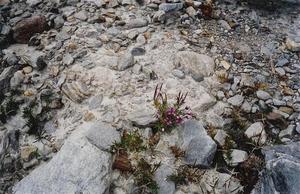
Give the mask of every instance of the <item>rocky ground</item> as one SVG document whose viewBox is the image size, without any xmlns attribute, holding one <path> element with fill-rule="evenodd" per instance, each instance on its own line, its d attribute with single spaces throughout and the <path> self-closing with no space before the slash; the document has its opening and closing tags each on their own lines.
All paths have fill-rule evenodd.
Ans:
<svg viewBox="0 0 300 194">
<path fill-rule="evenodd" d="M 225 0 L 221 1 L 187 0 L 137 0 L 0 0 L 0 194 L 14 193 L 19 194 L 144 193 L 176 194 L 191 193 L 241 193 L 264 194 L 282 193 L 299 194 L 300 170 L 300 80 L 300 7 L 298 0 L 267 1 L 253 1 Z M 175 102 L 179 92 L 188 93 L 184 104 L 190 108 L 193 116 L 168 131 L 158 125 L 160 121 L 153 103 L 153 94 L 160 83 L 170 102 Z"/>
</svg>

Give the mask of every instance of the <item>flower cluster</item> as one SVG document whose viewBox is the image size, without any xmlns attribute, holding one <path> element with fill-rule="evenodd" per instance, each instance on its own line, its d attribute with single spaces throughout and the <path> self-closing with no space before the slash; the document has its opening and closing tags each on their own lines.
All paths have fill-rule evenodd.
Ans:
<svg viewBox="0 0 300 194">
<path fill-rule="evenodd" d="M 188 93 L 184 94 L 180 92 L 179 93 L 174 104 L 169 104 L 168 101 L 167 96 L 166 94 L 161 92 L 162 87 L 162 83 L 159 87 L 157 84 L 154 95 L 154 105 L 157 110 L 156 116 L 158 120 L 157 126 L 160 130 L 164 131 L 165 130 L 170 130 L 182 123 L 186 120 L 192 118 L 193 116 L 191 109 L 187 106 L 183 108 L 187 94 Z"/>
</svg>

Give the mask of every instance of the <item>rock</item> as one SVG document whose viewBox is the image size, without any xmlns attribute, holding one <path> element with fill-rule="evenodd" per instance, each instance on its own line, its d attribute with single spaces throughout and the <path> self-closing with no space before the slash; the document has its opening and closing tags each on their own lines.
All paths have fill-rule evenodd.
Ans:
<svg viewBox="0 0 300 194">
<path fill-rule="evenodd" d="M 127 22 L 127 24 L 126 24 L 128 29 L 136 28 L 140 28 L 148 25 L 148 21 L 146 19 L 140 18 L 136 18 L 138 19 L 132 19 Z"/>
<path fill-rule="evenodd" d="M 42 71 L 47 65 L 47 63 L 45 61 L 43 56 L 39 56 L 36 61 L 36 64 L 37 70 Z"/>
<path fill-rule="evenodd" d="M 39 4 L 43 2 L 40 0 L 27 0 L 26 3 L 30 5 L 29 6 L 33 7 L 38 5 Z"/>
<path fill-rule="evenodd" d="M 91 110 L 99 108 L 103 100 L 103 95 L 99 94 L 101 95 L 94 96 L 90 99 L 89 104 L 89 109 Z"/>
<path fill-rule="evenodd" d="M 186 8 L 186 12 L 190 17 L 195 18 L 195 17 L 197 14 L 196 10 L 191 6 L 190 6 Z"/>
<path fill-rule="evenodd" d="M 244 100 L 244 97 L 241 95 L 236 95 L 228 99 L 228 103 L 229 103 L 234 106 L 241 106 Z"/>
<path fill-rule="evenodd" d="M 176 77 L 180 79 L 184 79 L 185 77 L 185 75 L 181 70 L 175 69 L 172 71 L 172 74 Z"/>
<path fill-rule="evenodd" d="M 29 18 L 26 18 L 17 23 L 13 28 L 13 37 L 16 42 L 21 43 L 28 43 L 29 39 L 35 34 L 37 33 L 41 33 L 48 28 L 47 23 L 45 16 L 33 16 Z"/>
<path fill-rule="evenodd" d="M 9 151 L 12 151 L 17 152 L 19 148 L 19 132 L 16 130 L 8 130 L 10 131 L 5 130 L 4 131 L 0 131 L 0 171 L 2 171 L 2 169 L 6 169 L 6 165 L 4 159 L 6 155 Z M 11 163 L 13 162 L 9 162 L 9 166 Z"/>
<path fill-rule="evenodd" d="M 10 81 L 10 85 L 12 88 L 16 88 L 17 87 L 24 81 L 25 77 L 25 76 L 21 70 L 16 72 L 15 72 L 13 77 L 12 77 Z"/>
<path fill-rule="evenodd" d="M 33 146 L 24 146 L 26 147 L 21 147 L 20 154 L 22 160 L 26 162 L 31 161 L 29 160 L 33 159 L 34 156 L 36 156 L 38 150 L 37 147 Z"/>
<path fill-rule="evenodd" d="M 224 155 L 223 155 L 225 160 L 228 165 L 233 167 L 238 165 L 238 164 L 243 162 L 247 160 L 248 159 L 248 155 L 247 152 L 240 150 L 234 149 L 230 149 L 232 150 L 228 150 L 228 153 L 224 153 Z"/>
<path fill-rule="evenodd" d="M 131 54 L 134 56 L 140 56 L 144 55 L 146 51 L 144 51 L 146 50 L 140 47 L 136 47 L 131 50 Z"/>
<path fill-rule="evenodd" d="M 259 181 L 255 188 L 250 194 L 270 194 L 279 193 L 298 194 L 300 189 L 300 184 L 296 184 L 300 182 L 300 142 L 295 142 L 287 145 L 280 145 L 269 147 L 263 149 L 263 153 L 265 156 L 266 165 L 266 169 L 262 171 Z"/>
<path fill-rule="evenodd" d="M 281 131 L 280 130 L 279 137 L 280 138 L 292 138 L 294 133 L 295 127 L 295 125 L 289 125 L 287 128 Z"/>
<path fill-rule="evenodd" d="M 166 14 L 165 11 L 160 10 L 156 12 L 155 12 L 153 16 L 153 21 L 156 22 L 165 22 L 166 18 Z"/>
<path fill-rule="evenodd" d="M 262 100 L 267 100 L 272 98 L 269 93 L 266 92 L 261 90 L 258 90 L 256 93 L 257 97 Z"/>
<path fill-rule="evenodd" d="M 154 123 L 157 119 L 155 117 L 155 111 L 154 109 L 146 108 L 139 108 L 137 109 L 136 109 L 132 112 L 129 113 L 127 117 L 134 125 L 139 126 L 149 126 L 149 125 Z"/>
<path fill-rule="evenodd" d="M 63 58 L 63 64 L 68 66 L 73 64 L 74 62 L 74 58 L 69 54 L 65 54 Z"/>
<path fill-rule="evenodd" d="M 201 123 L 195 120 L 190 120 L 185 122 L 180 130 L 180 139 L 181 137 L 183 143 L 181 144 L 182 149 L 186 151 L 185 157 L 185 161 L 187 164 L 208 167 L 210 166 L 214 157 L 217 147 L 216 143 L 207 134 Z"/>
<path fill-rule="evenodd" d="M 74 16 L 75 18 L 80 20 L 85 21 L 88 19 L 87 12 L 83 10 L 81 11 L 80 11 L 74 14 Z"/>
<path fill-rule="evenodd" d="M 289 62 L 289 60 L 285 58 L 282 58 L 278 59 L 278 60 L 276 64 L 277 67 L 282 67 L 288 64 Z"/>
<path fill-rule="evenodd" d="M 297 39 L 294 37 L 290 37 L 286 39 L 286 46 L 290 51 L 295 52 L 299 52 L 300 50 L 300 42 L 299 38 Z"/>
<path fill-rule="evenodd" d="M 221 146 L 223 147 L 224 146 L 226 142 L 226 138 L 229 137 L 227 133 L 223 130 L 217 130 L 217 132 L 215 136 L 214 135 L 214 140 Z"/>
<path fill-rule="evenodd" d="M 266 143 L 267 137 L 266 133 L 263 126 L 263 123 L 259 122 L 255 122 L 257 123 L 253 123 L 245 132 L 245 135 L 250 139 L 256 143 L 260 145 L 264 145 Z"/>
<path fill-rule="evenodd" d="M 62 27 L 63 26 L 65 21 L 64 20 L 62 16 L 57 16 L 54 20 L 54 28 L 58 29 Z"/>
<path fill-rule="evenodd" d="M 83 2 L 90 2 L 94 4 L 99 8 L 103 6 L 105 3 L 105 1 L 101 0 L 83 0 Z"/>
<path fill-rule="evenodd" d="M 285 70 L 284 69 L 279 67 L 280 68 L 275 68 L 275 70 L 279 75 L 280 76 L 284 76 L 285 74 Z"/>
<path fill-rule="evenodd" d="M 90 92 L 86 85 L 80 82 L 72 82 L 70 83 L 65 83 L 62 87 L 62 92 L 70 99 L 74 102 L 76 102 L 81 103 L 82 101 L 90 96 Z"/>
<path fill-rule="evenodd" d="M 30 66 L 26 66 L 28 67 L 25 67 L 21 70 L 25 73 L 23 74 L 28 74 L 32 72 L 33 70 L 34 69 Z"/>
<path fill-rule="evenodd" d="M 105 151 L 109 151 L 111 146 L 114 142 L 116 142 L 120 141 L 120 135 L 118 131 L 116 131 L 116 129 L 105 123 L 101 122 L 97 121 L 99 122 L 94 123 L 90 128 L 85 134 L 85 135 L 89 142 L 98 148 Z"/>
<path fill-rule="evenodd" d="M 110 153 L 102 150 L 97 147 L 98 145 L 92 143 L 80 133 L 78 134 L 73 134 L 64 144 L 59 152 L 47 163 L 37 168 L 15 185 L 12 191 L 16 194 L 53 193 L 67 194 L 72 193 L 94 193 L 105 194 L 110 185 L 111 175 L 111 170 L 112 158 Z M 101 133 L 105 132 L 106 134 L 111 132 L 111 128 L 105 128 L 99 132 L 99 128 L 92 128 L 86 133 L 95 135 L 97 137 L 102 136 L 97 140 L 105 141 L 104 146 L 107 146 L 108 140 Z M 103 142 L 95 142 L 100 144 Z"/>
<path fill-rule="evenodd" d="M 0 93 L 4 91 L 8 91 L 6 90 L 9 89 L 10 85 L 10 80 L 13 76 L 16 70 L 16 68 L 12 66 L 5 68 L 0 75 L 0 91 L 1 91 Z"/>
<path fill-rule="evenodd" d="M 228 24 L 229 23 L 224 20 L 219 20 L 218 22 L 221 26 L 222 28 L 229 31 L 230 29 L 231 31 L 231 26 Z"/>
<path fill-rule="evenodd" d="M 34 166 L 38 165 L 39 163 L 39 161 L 35 158 L 27 162 L 24 162 L 23 167 L 24 169 L 28 169 L 33 167 Z"/>
<path fill-rule="evenodd" d="M 298 122 L 295 129 L 296 130 L 299 135 L 300 133 L 300 124 Z"/>
<path fill-rule="evenodd" d="M 167 180 L 167 177 L 173 174 L 173 170 L 168 166 L 163 164 L 163 165 L 160 166 L 155 173 L 154 179 L 157 183 L 159 187 L 158 194 L 173 194 L 175 191 L 175 186 L 174 182 Z"/>
<path fill-rule="evenodd" d="M 206 77 L 212 75 L 214 71 L 215 64 L 212 58 L 206 55 L 200 54 L 194 52 L 188 51 L 181 51 L 176 54 L 175 58 L 174 63 L 175 68 L 180 69 L 182 69 L 185 73 L 193 75 L 197 75 Z"/>
<path fill-rule="evenodd" d="M 126 53 L 128 54 L 125 54 L 119 57 L 118 60 L 118 69 L 119 71 L 123 71 L 133 66 L 134 66 L 134 56 L 130 53 Z"/>
<path fill-rule="evenodd" d="M 159 10 L 161 10 L 167 13 L 170 12 L 178 11 L 182 9 L 183 7 L 183 3 L 161 3 L 159 6 Z"/>
</svg>

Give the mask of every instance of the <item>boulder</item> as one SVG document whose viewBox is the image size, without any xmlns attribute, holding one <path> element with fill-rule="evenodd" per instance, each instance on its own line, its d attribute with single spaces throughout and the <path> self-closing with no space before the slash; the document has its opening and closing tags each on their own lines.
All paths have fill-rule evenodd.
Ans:
<svg viewBox="0 0 300 194">
<path fill-rule="evenodd" d="M 298 194 L 300 190 L 300 142 L 296 142 L 286 145 L 280 145 L 269 147 L 263 149 L 263 153 L 265 156 L 266 164 L 266 168 L 262 171 L 260 180 L 251 194 L 270 194 L 279 193 Z"/>
<path fill-rule="evenodd" d="M 81 130 L 84 132 L 78 133 L 74 133 L 65 143 L 59 152 L 55 155 L 51 161 L 37 168 L 14 186 L 13 191 L 16 194 L 31 194 L 35 193 L 44 194 L 59 194 L 82 193 L 97 193 L 101 194 L 107 192 L 110 185 L 111 177 L 111 172 L 112 158 L 111 153 L 105 151 L 101 148 L 108 148 L 113 142 L 118 140 L 118 135 L 114 128 L 109 127 L 102 123 L 98 123 L 90 127 L 89 131 Z"/>
<path fill-rule="evenodd" d="M 13 37 L 16 42 L 26 44 L 33 35 L 37 33 L 40 33 L 47 29 L 47 24 L 46 17 L 44 16 L 31 16 L 33 17 L 23 19 L 16 24 L 13 29 Z"/>
</svg>

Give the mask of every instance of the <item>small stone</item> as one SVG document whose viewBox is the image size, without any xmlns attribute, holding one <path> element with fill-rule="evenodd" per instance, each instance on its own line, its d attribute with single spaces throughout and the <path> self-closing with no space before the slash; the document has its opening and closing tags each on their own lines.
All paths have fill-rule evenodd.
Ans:
<svg viewBox="0 0 300 194">
<path fill-rule="evenodd" d="M 70 54 L 66 54 L 65 56 L 64 54 L 63 60 L 63 64 L 68 66 L 74 63 L 74 59 Z"/>
<path fill-rule="evenodd" d="M 273 99 L 273 104 L 276 106 L 285 106 L 286 104 L 286 102 L 281 100 L 275 99 Z"/>
<path fill-rule="evenodd" d="M 129 113 L 127 117 L 134 125 L 139 126 L 148 126 L 156 121 L 155 115 L 155 111 L 154 109 L 140 108 L 141 109 L 137 109 L 132 112 Z"/>
<path fill-rule="evenodd" d="M 26 162 L 30 161 L 34 157 L 36 156 L 38 150 L 37 147 L 33 146 L 24 146 L 26 147 L 21 147 L 20 152 L 21 159 Z"/>
<path fill-rule="evenodd" d="M 127 22 L 127 25 L 128 29 L 136 28 L 140 28 L 148 25 L 148 21 L 147 20 L 142 18 L 137 18 L 139 19 L 132 19 Z"/>
<path fill-rule="evenodd" d="M 140 47 L 136 47 L 131 50 L 131 54 L 134 56 L 140 56 L 144 55 L 146 51 L 144 51 L 146 50 Z"/>
<path fill-rule="evenodd" d="M 236 95 L 228 99 L 228 103 L 229 103 L 234 106 L 241 106 L 244 100 L 244 97 L 241 95 Z"/>
<path fill-rule="evenodd" d="M 118 69 L 119 71 L 123 71 L 133 66 L 134 64 L 134 56 L 130 53 L 128 53 L 124 55 L 119 57 L 118 60 Z"/>
<path fill-rule="evenodd" d="M 13 77 L 12 77 L 10 81 L 10 85 L 12 88 L 16 88 L 17 87 L 24 81 L 25 77 L 25 76 L 21 70 L 16 72 L 15 72 Z"/>
<path fill-rule="evenodd" d="M 285 70 L 284 69 L 279 67 L 280 68 L 275 68 L 275 70 L 279 75 L 280 76 L 284 76 L 285 74 Z"/>
<path fill-rule="evenodd" d="M 64 20 L 62 16 L 57 16 L 54 20 L 54 28 L 58 29 L 62 27 L 63 26 L 65 21 Z"/>
<path fill-rule="evenodd" d="M 245 132 L 245 135 L 250 139 L 256 143 L 260 145 L 264 145 L 266 143 L 267 137 L 266 133 L 264 129 L 263 123 L 259 122 L 255 122 L 257 123 L 253 123 Z"/>
<path fill-rule="evenodd" d="M 80 20 L 85 21 L 88 19 L 87 12 L 85 11 L 80 11 L 74 14 L 74 16 L 75 18 Z"/>
<path fill-rule="evenodd" d="M 172 71 L 172 74 L 176 77 L 180 79 L 184 79 L 185 77 L 184 71 L 183 73 L 181 70 L 175 69 Z"/>
<path fill-rule="evenodd" d="M 159 187 L 158 193 L 165 194 L 173 194 L 175 191 L 175 185 L 173 181 L 168 180 L 168 176 L 172 175 L 174 173 L 171 167 L 167 165 L 161 165 L 157 170 L 155 173 L 155 179 Z"/>
<path fill-rule="evenodd" d="M 290 61 L 285 58 L 280 58 L 277 62 L 276 66 L 279 67 L 281 67 L 288 64 L 289 62 Z"/>
<path fill-rule="evenodd" d="M 231 26 L 228 24 L 229 23 L 224 20 L 219 20 L 218 22 L 221 26 L 223 29 L 227 30 L 231 30 Z"/>
<path fill-rule="evenodd" d="M 42 71 L 47 65 L 47 63 L 45 61 L 43 56 L 39 56 L 37 59 L 36 63 L 37 69 L 37 70 Z"/>
<path fill-rule="evenodd" d="M 215 136 L 214 135 L 214 140 L 222 147 L 224 146 L 226 142 L 226 137 L 227 139 L 228 135 L 224 130 L 218 130 Z"/>
<path fill-rule="evenodd" d="M 30 66 L 26 66 L 28 67 L 25 67 L 22 69 L 25 74 L 28 74 L 32 72 L 33 68 Z"/>
<path fill-rule="evenodd" d="M 297 123 L 295 130 L 296 130 L 299 135 L 300 133 L 300 123 Z"/>
<path fill-rule="evenodd" d="M 289 50 L 295 52 L 299 52 L 300 50 L 300 41 L 296 42 L 293 38 L 287 38 L 286 41 L 286 45 Z"/>
<path fill-rule="evenodd" d="M 232 150 L 226 150 L 230 153 L 224 153 L 224 155 L 223 155 L 225 160 L 227 164 L 233 167 L 238 165 L 238 164 L 243 162 L 247 160 L 248 159 L 248 155 L 247 152 L 240 150 L 234 149 L 230 149 Z"/>
<path fill-rule="evenodd" d="M 183 3 L 161 3 L 159 6 L 159 10 L 161 10 L 167 13 L 169 12 L 178 11 L 182 9 L 183 7 Z"/>
<path fill-rule="evenodd" d="M 35 158 L 33 159 L 32 160 L 28 162 L 24 162 L 23 167 L 24 169 L 28 169 L 39 164 L 39 161 Z"/>
<path fill-rule="evenodd" d="M 100 95 L 93 96 L 90 100 L 89 103 L 89 109 L 91 110 L 96 109 L 100 107 L 103 100 L 103 95 L 100 94 Z"/>
<path fill-rule="evenodd" d="M 91 121 L 95 119 L 95 115 L 91 112 L 86 112 L 84 115 L 84 116 L 83 120 L 87 122 L 87 121 Z"/>
<path fill-rule="evenodd" d="M 279 111 L 289 114 L 289 115 L 293 113 L 294 112 L 293 108 L 288 107 L 284 106 L 283 106 L 279 108 Z"/>
<path fill-rule="evenodd" d="M 190 5 L 187 9 L 186 7 L 186 12 L 190 17 L 194 18 L 197 14 L 196 10 L 191 6 Z"/>
<path fill-rule="evenodd" d="M 250 113 L 252 108 L 251 104 L 249 102 L 245 101 L 244 102 L 241 107 L 241 109 L 247 113 Z"/>
<path fill-rule="evenodd" d="M 226 70 L 229 70 L 231 66 L 227 61 L 222 60 L 220 63 Z"/>
<path fill-rule="evenodd" d="M 280 138 L 289 138 L 293 137 L 294 132 L 295 128 L 295 125 L 289 125 L 287 128 L 281 131 L 280 130 L 279 137 Z"/>
<path fill-rule="evenodd" d="M 266 92 L 261 90 L 258 90 L 256 93 L 257 97 L 262 100 L 267 100 L 272 98 L 269 93 Z"/>
<path fill-rule="evenodd" d="M 156 12 L 155 12 L 153 16 L 153 21 L 156 22 L 165 22 L 166 18 L 166 14 L 165 11 L 160 10 Z"/>
</svg>

